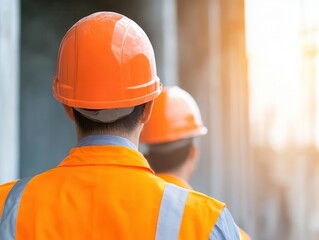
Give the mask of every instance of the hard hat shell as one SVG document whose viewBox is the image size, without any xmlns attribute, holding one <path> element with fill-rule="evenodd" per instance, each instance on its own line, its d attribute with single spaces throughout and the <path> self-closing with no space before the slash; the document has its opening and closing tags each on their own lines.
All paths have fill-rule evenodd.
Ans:
<svg viewBox="0 0 319 240">
<path fill-rule="evenodd" d="M 146 34 L 135 22 L 120 14 L 112 12 L 99 12 L 88 16 L 80 20 L 73 26 L 69 30 L 65 35 L 60 46 L 57 62 L 57 72 L 53 79 L 53 94 L 56 99 L 67 106 L 89 109 L 108 109 L 129 107 L 138 105 L 152 100 L 158 96 L 162 87 L 156 72 L 156 67 L 154 53 L 152 46 Z"/>
<path fill-rule="evenodd" d="M 182 139 L 204 135 L 207 133 L 207 129 L 203 124 L 199 108 L 192 96 L 190 94 L 178 87 L 168 87 L 163 89 L 163 91 L 155 101 L 151 117 L 149 121 L 145 124 L 140 137 L 140 142 L 147 144 L 156 144 L 180 140 Z"/>
</svg>

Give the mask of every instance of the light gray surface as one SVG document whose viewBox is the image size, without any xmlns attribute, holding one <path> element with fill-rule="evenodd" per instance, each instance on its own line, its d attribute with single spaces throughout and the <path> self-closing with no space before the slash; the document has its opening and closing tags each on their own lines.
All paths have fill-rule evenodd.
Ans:
<svg viewBox="0 0 319 240">
<path fill-rule="evenodd" d="M 0 184 L 16 178 L 18 173 L 19 147 L 19 142 L 18 138 L 19 130 L 19 114 L 18 110 L 19 106 L 19 41 L 20 25 L 19 23 L 20 17 L 19 13 L 20 7 L 18 0 L 0 0 L 0 115 L 1 113 L 0 122 Z"/>
</svg>

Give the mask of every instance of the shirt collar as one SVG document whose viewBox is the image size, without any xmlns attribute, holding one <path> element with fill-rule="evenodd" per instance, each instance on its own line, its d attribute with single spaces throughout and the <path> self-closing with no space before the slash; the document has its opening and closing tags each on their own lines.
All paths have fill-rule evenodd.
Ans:
<svg viewBox="0 0 319 240">
<path fill-rule="evenodd" d="M 127 147 L 134 150 L 137 150 L 137 148 L 132 142 L 125 138 L 119 136 L 111 135 L 90 135 L 79 140 L 76 146 L 76 147 L 89 146 L 105 146 L 109 145 L 118 146 L 122 146 Z"/>
<path fill-rule="evenodd" d="M 60 163 L 58 167 L 85 166 L 95 166 L 100 165 L 118 167 L 129 167 L 133 168 L 142 169 L 154 174 L 149 165 L 147 161 L 144 157 L 136 148 L 134 144 L 127 139 L 121 137 L 110 135 L 93 135 L 84 138 L 80 140 L 75 148 L 71 149 L 70 154 Z"/>
</svg>

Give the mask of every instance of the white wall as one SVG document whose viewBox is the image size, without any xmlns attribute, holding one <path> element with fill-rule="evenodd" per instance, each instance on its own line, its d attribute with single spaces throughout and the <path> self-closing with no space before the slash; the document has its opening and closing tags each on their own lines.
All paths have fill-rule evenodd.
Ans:
<svg viewBox="0 0 319 240">
<path fill-rule="evenodd" d="M 19 142 L 19 118 L 18 114 L 19 110 L 19 38 L 20 26 L 19 19 L 20 11 L 19 0 L 0 0 L 0 184 L 13 179 L 17 178 L 18 174 Z"/>
</svg>

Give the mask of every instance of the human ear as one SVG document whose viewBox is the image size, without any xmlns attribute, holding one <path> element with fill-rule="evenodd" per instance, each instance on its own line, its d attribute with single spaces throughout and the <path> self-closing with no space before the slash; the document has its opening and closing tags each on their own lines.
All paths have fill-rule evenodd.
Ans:
<svg viewBox="0 0 319 240">
<path fill-rule="evenodd" d="M 65 110 L 65 112 L 66 112 L 69 119 L 73 121 L 75 121 L 74 115 L 73 112 L 73 108 L 69 106 L 63 104 L 63 106 Z"/>
<path fill-rule="evenodd" d="M 141 118 L 141 122 L 144 124 L 147 123 L 148 119 L 149 120 L 151 116 L 154 103 L 154 100 L 151 101 L 146 103 L 146 104 L 143 114 Z"/>
</svg>

